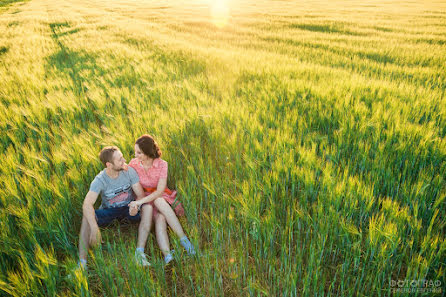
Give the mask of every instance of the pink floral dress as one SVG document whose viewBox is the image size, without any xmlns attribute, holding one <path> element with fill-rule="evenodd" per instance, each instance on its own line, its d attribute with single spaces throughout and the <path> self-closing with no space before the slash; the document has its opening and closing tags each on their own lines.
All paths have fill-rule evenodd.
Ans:
<svg viewBox="0 0 446 297">
<path fill-rule="evenodd" d="M 140 179 L 140 183 L 144 189 L 146 196 L 150 194 L 157 188 L 158 182 L 160 178 L 167 178 L 168 167 L 168 163 L 160 158 L 153 159 L 152 167 L 146 170 L 144 168 L 140 161 L 136 157 L 130 161 L 128 165 L 135 169 Z M 175 213 L 179 216 L 184 215 L 184 210 L 180 202 L 178 201 L 175 202 L 177 191 L 170 191 L 167 187 L 162 196 L 171 206 L 175 203 Z M 149 203 L 153 206 L 153 218 L 155 218 L 158 212 L 157 208 L 153 205 L 153 201 Z"/>
</svg>

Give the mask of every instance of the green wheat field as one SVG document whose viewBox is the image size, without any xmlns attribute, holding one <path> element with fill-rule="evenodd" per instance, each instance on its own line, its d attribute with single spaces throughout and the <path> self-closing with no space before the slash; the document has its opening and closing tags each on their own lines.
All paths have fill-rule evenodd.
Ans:
<svg viewBox="0 0 446 297">
<path fill-rule="evenodd" d="M 34 0 L 26 1 L 0 0 L 0 296 L 442 296 L 446 291 L 446 219 L 446 3 L 442 1 L 338 1 L 194 0 L 184 1 L 114 0 Z M 76 271 L 78 237 L 82 215 L 82 202 L 95 175 L 103 168 L 97 156 L 103 145 L 118 145 L 128 162 L 132 157 L 134 140 L 144 132 L 155 136 L 169 165 L 169 187 L 178 191 L 187 215 L 180 220 L 199 253 L 199 258 L 188 257 L 173 233 L 169 232 L 176 259 L 165 268 L 154 234 L 150 235 L 146 249 L 152 268 L 142 269 L 132 262 L 137 236 L 137 225 L 116 223 L 102 230 L 104 244 L 90 253 L 87 274 Z"/>
</svg>

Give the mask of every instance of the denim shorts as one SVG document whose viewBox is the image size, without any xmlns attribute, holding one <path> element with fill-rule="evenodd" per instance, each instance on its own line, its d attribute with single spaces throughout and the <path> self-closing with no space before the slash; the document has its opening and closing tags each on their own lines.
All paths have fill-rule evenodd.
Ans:
<svg viewBox="0 0 446 297">
<path fill-rule="evenodd" d="M 140 220 L 140 214 L 134 215 L 136 216 L 131 216 L 129 213 L 129 207 L 127 206 L 122 206 L 124 207 L 113 208 L 99 209 L 95 210 L 96 218 L 98 225 L 102 227 L 106 226 L 116 219 L 119 220 L 123 220 L 127 219 L 131 222 L 139 222 Z"/>
</svg>

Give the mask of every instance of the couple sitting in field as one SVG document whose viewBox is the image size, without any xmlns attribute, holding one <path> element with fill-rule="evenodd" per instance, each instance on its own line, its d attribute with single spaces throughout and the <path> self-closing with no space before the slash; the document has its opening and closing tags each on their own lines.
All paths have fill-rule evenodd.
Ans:
<svg viewBox="0 0 446 297">
<path fill-rule="evenodd" d="M 99 226 L 106 226 L 115 219 L 127 219 L 131 221 L 139 221 L 137 247 L 135 253 L 136 262 L 142 266 L 149 266 L 144 250 L 153 220 L 158 244 L 164 256 L 165 264 L 169 263 L 173 258 L 169 245 L 166 222 L 179 237 L 182 245 L 190 255 L 194 255 L 195 251 L 193 246 L 185 234 L 176 214 L 181 215 L 185 212 L 179 203 L 175 208 L 175 213 L 171 206 L 175 202 L 176 191 L 171 192 L 166 186 L 168 165 L 166 161 L 161 159 L 161 152 L 157 144 L 150 135 L 143 135 L 135 141 L 135 158 L 131 160 L 128 166 L 120 150 L 116 147 L 105 147 L 100 153 L 99 157 L 105 168 L 95 177 L 85 198 L 83 205 L 83 214 L 79 244 L 79 265 L 86 269 L 88 248 L 101 242 Z M 100 193 L 102 200 L 101 207 L 95 211 L 94 204 Z"/>
</svg>

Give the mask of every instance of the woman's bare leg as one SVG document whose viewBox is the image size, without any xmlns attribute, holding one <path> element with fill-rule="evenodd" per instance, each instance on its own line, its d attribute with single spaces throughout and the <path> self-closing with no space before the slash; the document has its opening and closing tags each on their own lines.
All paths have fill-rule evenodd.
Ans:
<svg viewBox="0 0 446 297">
<path fill-rule="evenodd" d="M 165 219 L 171 228 L 179 238 L 184 238 L 185 234 L 181 225 L 173 209 L 172 208 L 164 198 L 159 198 L 154 201 L 154 205 L 156 206 L 158 210 L 165 218 Z"/>
<path fill-rule="evenodd" d="M 163 214 L 167 222 L 172 229 L 177 235 L 180 239 L 181 245 L 185 248 L 189 255 L 195 255 L 196 253 L 195 248 L 185 234 L 181 225 L 175 213 L 171 207 L 164 198 L 159 198 L 154 201 L 155 206 L 161 214 Z"/>
<path fill-rule="evenodd" d="M 166 220 L 163 214 L 160 213 L 156 215 L 155 220 L 155 228 L 157 243 L 163 254 L 165 256 L 170 253 L 170 247 L 168 235 L 167 231 L 167 227 Z"/>
<path fill-rule="evenodd" d="M 146 243 L 148 236 L 150 232 L 152 220 L 153 207 L 150 204 L 146 204 L 141 207 L 141 219 L 138 230 L 138 233 L 137 248 L 145 248 Z"/>
</svg>

